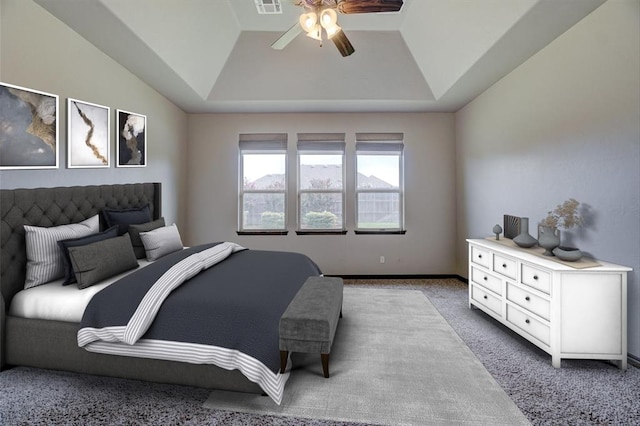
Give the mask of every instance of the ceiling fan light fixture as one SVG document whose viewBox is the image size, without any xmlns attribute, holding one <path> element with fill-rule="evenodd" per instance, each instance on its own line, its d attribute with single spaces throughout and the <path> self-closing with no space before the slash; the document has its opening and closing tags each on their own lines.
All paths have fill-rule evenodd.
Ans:
<svg viewBox="0 0 640 426">
<path fill-rule="evenodd" d="M 337 25 L 337 13 L 335 9 L 328 8 L 321 11 L 320 18 L 320 22 L 325 29 L 327 29 Z"/>
<path fill-rule="evenodd" d="M 311 30 L 307 32 L 307 36 L 311 38 L 319 41 L 322 42 L 322 28 L 320 24 L 316 24 Z"/>
<path fill-rule="evenodd" d="M 337 25 L 333 25 L 332 27 L 325 27 L 325 28 L 327 35 L 328 38 L 331 39 L 338 33 L 343 29 L 341 27 Z"/>
<path fill-rule="evenodd" d="M 330 39 L 337 33 L 342 29 L 337 24 L 337 13 L 335 9 L 329 9 L 324 9 L 320 14 L 320 23 L 325 30 L 329 39 Z"/>
<path fill-rule="evenodd" d="M 305 32 L 309 33 L 315 30 L 315 28 L 317 25 L 317 14 L 313 12 L 309 12 L 301 15 L 299 19 L 300 25 Z"/>
</svg>

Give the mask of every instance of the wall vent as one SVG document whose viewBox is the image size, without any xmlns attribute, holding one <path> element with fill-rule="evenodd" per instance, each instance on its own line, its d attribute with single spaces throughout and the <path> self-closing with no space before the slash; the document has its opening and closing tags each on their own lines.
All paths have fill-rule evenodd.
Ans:
<svg viewBox="0 0 640 426">
<path fill-rule="evenodd" d="M 282 14 L 281 0 L 254 0 L 256 5 L 257 10 L 259 14 Z"/>
</svg>

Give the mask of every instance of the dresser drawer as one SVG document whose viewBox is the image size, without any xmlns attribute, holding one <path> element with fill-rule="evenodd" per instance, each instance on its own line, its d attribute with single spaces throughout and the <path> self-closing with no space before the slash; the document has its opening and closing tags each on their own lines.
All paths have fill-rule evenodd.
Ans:
<svg viewBox="0 0 640 426">
<path fill-rule="evenodd" d="M 548 346 L 550 345 L 550 327 L 542 322 L 523 312 L 509 304 L 506 305 L 506 320 L 512 324 L 541 342 Z"/>
<path fill-rule="evenodd" d="M 475 246 L 471 246 L 471 260 L 472 262 L 485 267 L 489 269 L 491 268 L 491 252 L 480 248 Z"/>
<path fill-rule="evenodd" d="M 522 263 L 521 276 L 521 283 L 541 291 L 547 294 L 550 294 L 550 284 L 551 282 L 550 273 L 544 270 Z"/>
<path fill-rule="evenodd" d="M 490 310 L 495 314 L 501 317 L 502 315 L 502 303 L 501 299 L 497 297 L 490 292 L 481 287 L 471 284 L 471 298 L 475 305 L 481 305 L 486 308 Z"/>
<path fill-rule="evenodd" d="M 507 299 L 512 302 L 541 317 L 547 320 L 550 320 L 550 301 L 525 290 L 513 284 L 509 283 L 507 285 Z"/>
<path fill-rule="evenodd" d="M 486 289 L 490 290 L 498 295 L 502 295 L 502 279 L 501 279 L 473 266 L 472 269 L 472 280 L 474 283 L 486 288 Z"/>
<path fill-rule="evenodd" d="M 510 258 L 504 257 L 494 253 L 493 262 L 493 271 L 512 279 L 516 279 L 517 266 L 516 261 Z"/>
</svg>

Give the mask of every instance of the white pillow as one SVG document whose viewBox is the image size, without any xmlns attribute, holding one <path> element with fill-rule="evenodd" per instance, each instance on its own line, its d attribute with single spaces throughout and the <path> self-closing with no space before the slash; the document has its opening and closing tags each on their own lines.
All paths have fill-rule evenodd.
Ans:
<svg viewBox="0 0 640 426">
<path fill-rule="evenodd" d="M 146 232 L 140 232 L 140 237 L 144 246 L 147 260 L 152 261 L 159 259 L 161 257 L 179 250 L 183 250 L 183 245 L 176 225 L 174 224 L 168 226 L 162 227 Z"/>
<path fill-rule="evenodd" d="M 99 216 L 96 215 L 79 223 L 63 225 L 52 227 L 41 227 L 24 225 L 27 261 L 26 272 L 25 289 L 37 286 L 62 277 L 65 273 L 63 252 L 56 242 L 62 240 L 82 237 L 99 232 Z"/>
</svg>

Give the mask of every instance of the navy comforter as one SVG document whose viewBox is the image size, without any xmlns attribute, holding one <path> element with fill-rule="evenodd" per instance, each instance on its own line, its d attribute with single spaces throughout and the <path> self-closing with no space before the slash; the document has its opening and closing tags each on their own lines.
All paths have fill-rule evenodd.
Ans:
<svg viewBox="0 0 640 426">
<path fill-rule="evenodd" d="M 225 259 L 188 280 L 171 292 L 162 305 L 153 323 L 140 340 L 155 340 L 193 343 L 237 350 L 258 360 L 274 373 L 278 375 L 279 365 L 278 326 L 280 317 L 307 278 L 321 274 L 318 266 L 306 256 L 299 253 L 252 250 L 243 250 L 232 254 Z M 165 256 L 152 264 L 125 277 L 96 294 L 88 305 L 81 323 L 81 329 L 87 327 L 95 329 L 126 326 L 148 289 L 173 265 L 194 253 L 202 251 L 221 243 L 213 243 L 190 248 Z"/>
</svg>

